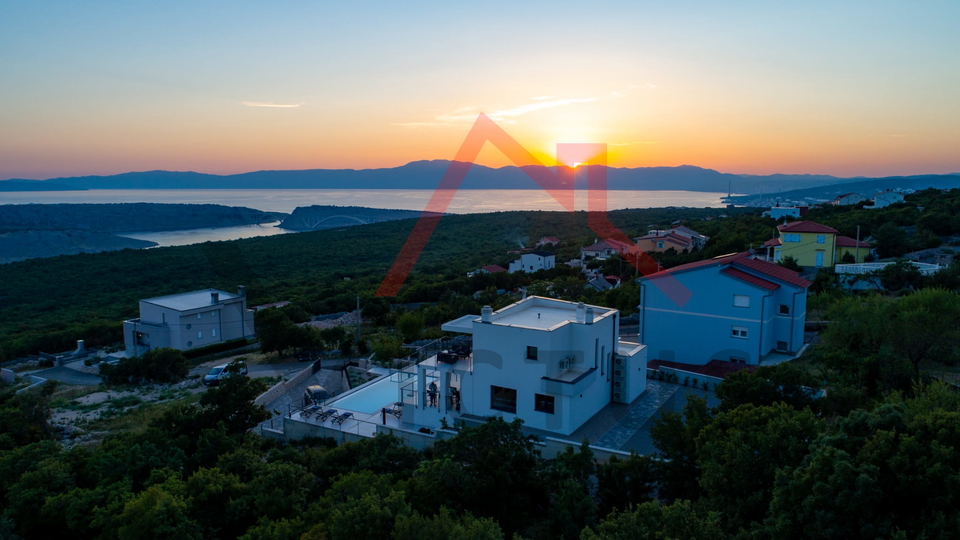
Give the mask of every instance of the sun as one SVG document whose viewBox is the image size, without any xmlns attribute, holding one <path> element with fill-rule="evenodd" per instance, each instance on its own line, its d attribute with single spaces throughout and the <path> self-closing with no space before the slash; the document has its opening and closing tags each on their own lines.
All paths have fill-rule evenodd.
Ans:
<svg viewBox="0 0 960 540">
<path fill-rule="evenodd" d="M 571 167 L 573 168 L 577 168 L 580 164 L 581 166 L 581 162 L 574 162 Z"/>
</svg>

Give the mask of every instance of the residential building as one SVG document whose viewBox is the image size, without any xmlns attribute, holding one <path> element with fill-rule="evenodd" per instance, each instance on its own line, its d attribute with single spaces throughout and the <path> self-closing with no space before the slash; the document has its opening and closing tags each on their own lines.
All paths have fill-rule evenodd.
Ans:
<svg viewBox="0 0 960 540">
<path fill-rule="evenodd" d="M 502 267 L 498 265 L 488 265 L 483 267 L 472 272 L 467 273 L 467 277 L 471 277 L 475 275 L 484 274 L 492 274 L 504 272 L 508 271 Z"/>
<path fill-rule="evenodd" d="M 140 317 L 123 322 L 124 339 L 128 356 L 138 355 L 154 349 L 167 347 L 186 351 L 236 339 L 254 337 L 254 310 L 247 309 L 245 288 L 240 286 L 237 295 L 214 289 L 209 289 L 140 300 L 139 305 Z"/>
<path fill-rule="evenodd" d="M 443 423 L 452 424 L 459 417 L 479 419 L 498 415 L 509 421 L 520 417 L 531 428 L 569 435 L 611 402 L 630 403 L 646 389 L 646 349 L 643 345 L 617 341 L 619 312 L 613 309 L 533 296 L 494 312 L 490 307 L 484 307 L 480 316 L 465 316 L 442 325 L 442 330 L 472 335 L 472 351 L 468 356 L 444 352 L 417 365 L 416 379 L 409 387 L 416 395 L 403 402 L 403 422 L 419 426 L 440 427 Z M 431 382 L 439 396 L 457 396 L 457 399 L 434 399 L 430 394 Z"/>
<path fill-rule="evenodd" d="M 842 263 L 844 256 L 848 255 L 853 258 L 854 263 L 863 263 L 870 253 L 871 247 L 868 243 L 844 236 L 838 235 L 835 239 L 836 246 L 835 261 L 838 264 Z"/>
<path fill-rule="evenodd" d="M 835 198 L 831 203 L 837 206 L 850 206 L 855 205 L 861 202 L 869 200 L 868 198 L 864 196 L 857 193 L 846 193 Z"/>
<path fill-rule="evenodd" d="M 612 239 L 597 241 L 592 245 L 581 248 L 581 259 L 589 259 L 596 258 L 601 260 L 605 260 L 615 254 L 627 252 L 632 246 L 627 243 Z"/>
<path fill-rule="evenodd" d="M 696 249 L 702 249 L 707 241 L 709 240 L 709 237 L 701 234 L 685 226 L 679 225 L 674 225 L 672 228 L 659 230 L 649 230 L 646 236 L 657 235 L 663 235 L 672 234 L 686 238 L 692 241 L 693 247 Z"/>
<path fill-rule="evenodd" d="M 866 242 L 840 235 L 835 235 L 835 251 L 833 259 L 835 264 L 842 262 L 844 256 L 848 254 L 858 263 L 864 262 L 872 249 L 870 245 Z M 764 247 L 768 249 L 768 260 L 774 260 L 779 261 L 776 250 L 781 249 L 782 243 L 782 238 L 776 238 L 763 243 Z"/>
<path fill-rule="evenodd" d="M 772 263 L 751 258 L 748 253 L 738 253 L 679 266 L 640 278 L 639 341 L 647 345 L 650 360 L 660 360 L 698 365 L 704 365 L 713 360 L 759 364 L 771 354 L 795 354 L 803 345 L 807 287 L 812 283 L 799 277 L 797 273 Z M 683 289 L 691 294 L 678 296 L 677 291 Z M 685 298 L 681 305 L 676 301 L 681 296 Z"/>
<path fill-rule="evenodd" d="M 779 220 L 789 217 L 794 218 L 799 218 L 805 216 L 808 210 L 808 206 L 780 206 L 778 202 L 777 205 L 773 207 L 768 211 L 763 213 L 774 219 Z"/>
<path fill-rule="evenodd" d="M 540 247 L 550 245 L 558 245 L 562 242 L 558 238 L 550 236 L 545 236 L 540 239 L 536 245 L 536 247 Z"/>
<path fill-rule="evenodd" d="M 551 269 L 555 267 L 555 255 L 551 253 L 543 251 L 535 251 L 522 254 L 519 259 L 510 262 L 508 271 L 509 273 L 522 272 L 527 272 L 532 273 L 541 270 Z"/>
<path fill-rule="evenodd" d="M 900 203 L 904 202 L 904 198 L 903 194 L 891 190 L 887 190 L 881 193 L 877 193 L 874 197 L 872 206 L 865 206 L 865 208 L 874 209 L 887 207 L 892 204 Z"/>
<path fill-rule="evenodd" d="M 634 239 L 639 249 L 644 252 L 664 252 L 670 249 L 673 249 L 680 253 L 691 251 L 696 248 L 693 239 L 668 231 L 651 231 L 652 234 L 640 237 Z"/>
<path fill-rule="evenodd" d="M 832 228 L 810 221 L 795 221 L 777 226 L 779 237 L 763 244 L 773 249 L 772 262 L 778 262 L 788 256 L 794 258 L 801 267 L 810 268 L 833 267 L 835 263 L 836 249 L 836 238 L 838 231 Z"/>
</svg>

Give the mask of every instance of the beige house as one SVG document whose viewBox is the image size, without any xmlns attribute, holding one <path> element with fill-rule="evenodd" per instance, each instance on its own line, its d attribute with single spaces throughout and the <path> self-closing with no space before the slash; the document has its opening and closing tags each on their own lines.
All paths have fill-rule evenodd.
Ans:
<svg viewBox="0 0 960 540">
<path fill-rule="evenodd" d="M 247 309 L 245 288 L 240 286 L 237 295 L 214 289 L 209 289 L 140 300 L 140 318 L 124 321 L 124 339 L 128 356 L 138 355 L 157 348 L 169 347 L 185 351 L 237 339 L 254 337 L 254 310 Z"/>
</svg>

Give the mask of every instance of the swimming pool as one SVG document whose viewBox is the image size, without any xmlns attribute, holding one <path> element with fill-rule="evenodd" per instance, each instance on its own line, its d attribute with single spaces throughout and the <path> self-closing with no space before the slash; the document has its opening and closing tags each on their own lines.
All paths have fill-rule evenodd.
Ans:
<svg viewBox="0 0 960 540">
<path fill-rule="evenodd" d="M 328 403 L 327 406 L 337 409 L 343 409 L 355 412 L 372 414 L 379 412 L 382 408 L 391 406 L 398 401 L 402 401 L 401 388 L 412 382 L 415 391 L 416 382 L 408 380 L 415 374 L 406 372 L 399 372 L 359 387 L 354 391 L 334 401 Z"/>
</svg>

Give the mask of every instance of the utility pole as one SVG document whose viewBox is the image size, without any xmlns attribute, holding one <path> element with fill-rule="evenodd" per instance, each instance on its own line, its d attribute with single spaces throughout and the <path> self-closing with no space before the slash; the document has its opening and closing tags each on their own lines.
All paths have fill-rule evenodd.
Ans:
<svg viewBox="0 0 960 540">
<path fill-rule="evenodd" d="M 855 263 L 859 263 L 859 255 L 860 233 L 860 227 L 858 224 L 857 229 L 856 245 L 855 250 Z"/>
<path fill-rule="evenodd" d="M 362 321 L 360 305 L 360 300 L 359 296 L 356 298 L 357 302 L 357 321 L 356 340 L 358 347 L 361 339 L 361 325 Z"/>
</svg>

